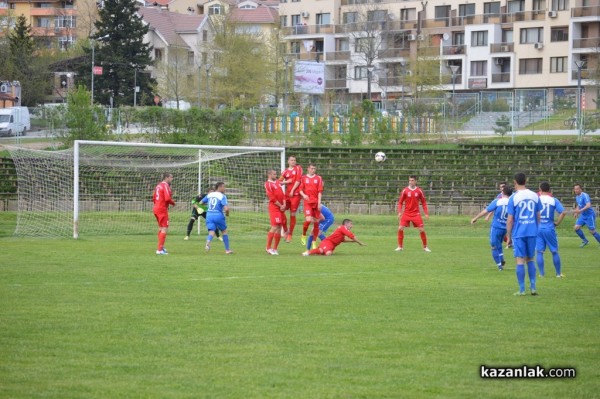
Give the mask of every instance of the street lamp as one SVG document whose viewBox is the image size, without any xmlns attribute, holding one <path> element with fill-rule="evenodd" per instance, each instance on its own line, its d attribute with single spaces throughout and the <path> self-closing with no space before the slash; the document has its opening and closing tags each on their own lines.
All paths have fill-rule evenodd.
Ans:
<svg viewBox="0 0 600 399">
<path fill-rule="evenodd" d="M 137 105 L 137 94 L 139 90 L 139 88 L 137 84 L 137 67 L 134 67 L 134 106 L 135 108 Z"/>
<path fill-rule="evenodd" d="M 371 101 L 371 82 L 372 72 L 374 71 L 374 67 L 372 65 L 368 65 L 367 68 L 367 100 Z"/>
<path fill-rule="evenodd" d="M 404 113 L 404 96 L 405 86 L 404 81 L 406 70 L 406 65 L 407 65 L 405 61 L 401 61 L 400 63 L 401 69 L 401 78 L 402 82 L 400 83 L 402 84 L 401 91 L 401 104 L 402 108 L 401 112 L 403 117 Z"/>
<path fill-rule="evenodd" d="M 456 115 L 455 108 L 456 110 L 455 101 L 455 83 L 456 75 L 460 67 L 461 66 L 455 65 L 451 65 L 450 67 L 452 74 L 452 116 L 454 127 L 455 132 L 456 130 L 456 121 L 455 119 Z"/>
<path fill-rule="evenodd" d="M 582 69 L 586 61 L 580 60 L 574 62 L 577 68 L 578 72 L 578 78 L 577 101 L 577 120 L 578 136 L 578 140 L 582 140 L 582 130 L 583 126 L 582 121 L 582 100 L 581 73 Z"/>
<path fill-rule="evenodd" d="M 210 74 L 211 64 L 207 64 L 205 65 L 206 75 L 206 107 L 209 108 L 210 88 L 209 84 L 209 80 Z"/>
<path fill-rule="evenodd" d="M 94 69 L 95 65 L 95 46 L 97 41 L 103 41 L 109 38 L 108 34 L 105 35 L 96 39 L 92 38 L 90 39 L 92 48 L 91 72 L 91 105 L 93 105 L 94 99 L 94 77 L 95 73 Z"/>
</svg>

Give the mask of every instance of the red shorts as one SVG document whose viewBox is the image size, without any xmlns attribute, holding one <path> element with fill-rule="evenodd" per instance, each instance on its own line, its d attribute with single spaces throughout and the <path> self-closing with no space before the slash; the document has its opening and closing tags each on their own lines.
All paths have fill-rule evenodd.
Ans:
<svg viewBox="0 0 600 399">
<path fill-rule="evenodd" d="M 168 213 L 166 212 L 162 212 L 158 213 L 154 213 L 155 216 L 157 221 L 160 228 L 167 228 L 169 224 L 169 220 Z"/>
<path fill-rule="evenodd" d="M 301 198 L 302 197 L 298 195 L 294 195 L 294 196 L 290 198 L 289 196 L 287 200 L 286 201 L 286 210 L 290 210 L 293 213 L 297 212 L 298 209 L 300 204 Z"/>
<path fill-rule="evenodd" d="M 304 205 L 304 215 L 307 217 L 312 217 L 318 220 L 320 218 L 321 214 L 319 209 L 316 203 L 307 203 L 305 200 Z"/>
<path fill-rule="evenodd" d="M 414 215 L 409 215 L 403 214 L 400 221 L 400 225 L 405 227 L 409 227 L 412 222 L 413 226 L 419 228 L 419 227 L 423 227 L 424 225 L 422 218 L 420 214 Z"/>
<path fill-rule="evenodd" d="M 282 225 L 283 221 L 283 213 L 279 208 L 275 207 L 276 208 L 269 207 L 270 225 L 273 226 L 277 226 Z"/>
<path fill-rule="evenodd" d="M 324 254 L 330 251 L 333 252 L 336 246 L 328 240 L 324 240 L 320 243 L 319 247 L 322 251 L 323 255 Z"/>
</svg>

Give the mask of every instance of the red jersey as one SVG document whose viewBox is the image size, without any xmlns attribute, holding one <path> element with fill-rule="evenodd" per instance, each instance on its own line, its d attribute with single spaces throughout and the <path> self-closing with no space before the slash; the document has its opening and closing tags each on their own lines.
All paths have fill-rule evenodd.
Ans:
<svg viewBox="0 0 600 399">
<path fill-rule="evenodd" d="M 290 183 L 286 184 L 286 194 L 289 198 L 292 188 L 293 189 L 295 182 L 301 183 L 301 180 L 303 172 L 301 165 L 296 165 L 291 169 L 287 168 L 282 172 L 281 176 L 281 180 L 292 180 Z M 299 196 L 300 186 L 299 184 L 294 192 L 294 196 Z"/>
<path fill-rule="evenodd" d="M 153 209 L 155 213 L 160 212 L 167 212 L 169 205 L 176 205 L 172 198 L 172 192 L 169 184 L 163 181 L 156 186 L 153 193 L 153 197 L 154 207 Z"/>
<path fill-rule="evenodd" d="M 302 176 L 302 180 L 301 184 L 299 188 L 305 195 L 309 196 L 308 202 L 312 202 L 317 203 L 318 201 L 318 194 L 323 192 L 323 181 L 320 176 L 315 174 L 311 177 L 307 175 Z"/>
<path fill-rule="evenodd" d="M 429 215 L 426 201 L 425 196 L 422 190 L 418 187 L 413 188 L 407 187 L 402 190 L 398 202 L 398 213 L 402 212 L 402 205 L 405 204 L 404 210 L 404 214 L 408 216 L 415 215 L 420 215 L 419 202 L 420 202 L 426 215 Z"/>
<path fill-rule="evenodd" d="M 277 180 L 273 181 L 267 180 L 264 185 L 267 196 L 269 200 L 269 206 L 279 208 L 279 206 L 275 205 L 277 201 L 278 203 L 283 205 L 285 202 L 285 196 L 281 182 Z"/>
<path fill-rule="evenodd" d="M 329 236 L 323 241 L 328 241 L 332 244 L 334 248 L 341 244 L 344 240 L 345 235 L 351 239 L 354 239 L 354 235 L 345 225 L 341 225 Z"/>
</svg>

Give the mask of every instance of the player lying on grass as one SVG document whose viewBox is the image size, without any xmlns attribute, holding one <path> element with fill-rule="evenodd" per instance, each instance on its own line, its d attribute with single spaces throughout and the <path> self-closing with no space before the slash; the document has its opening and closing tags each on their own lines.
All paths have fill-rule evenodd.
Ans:
<svg viewBox="0 0 600 399">
<path fill-rule="evenodd" d="M 303 256 L 316 255 L 321 255 L 330 256 L 338 245 L 344 242 L 355 242 L 362 246 L 366 245 L 357 239 L 351 231 L 353 224 L 350 219 L 344 219 L 341 226 L 338 227 L 333 233 L 320 243 L 319 247 L 302 253 Z"/>
</svg>

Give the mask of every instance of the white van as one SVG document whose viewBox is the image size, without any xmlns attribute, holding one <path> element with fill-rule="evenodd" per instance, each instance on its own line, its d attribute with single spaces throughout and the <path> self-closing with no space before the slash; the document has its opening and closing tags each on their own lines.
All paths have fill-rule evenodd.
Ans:
<svg viewBox="0 0 600 399">
<path fill-rule="evenodd" d="M 25 135 L 25 132 L 31 128 L 30 117 L 29 112 L 27 107 L 12 107 L 8 108 L 0 108 L 0 136 L 14 136 Z"/>
</svg>

